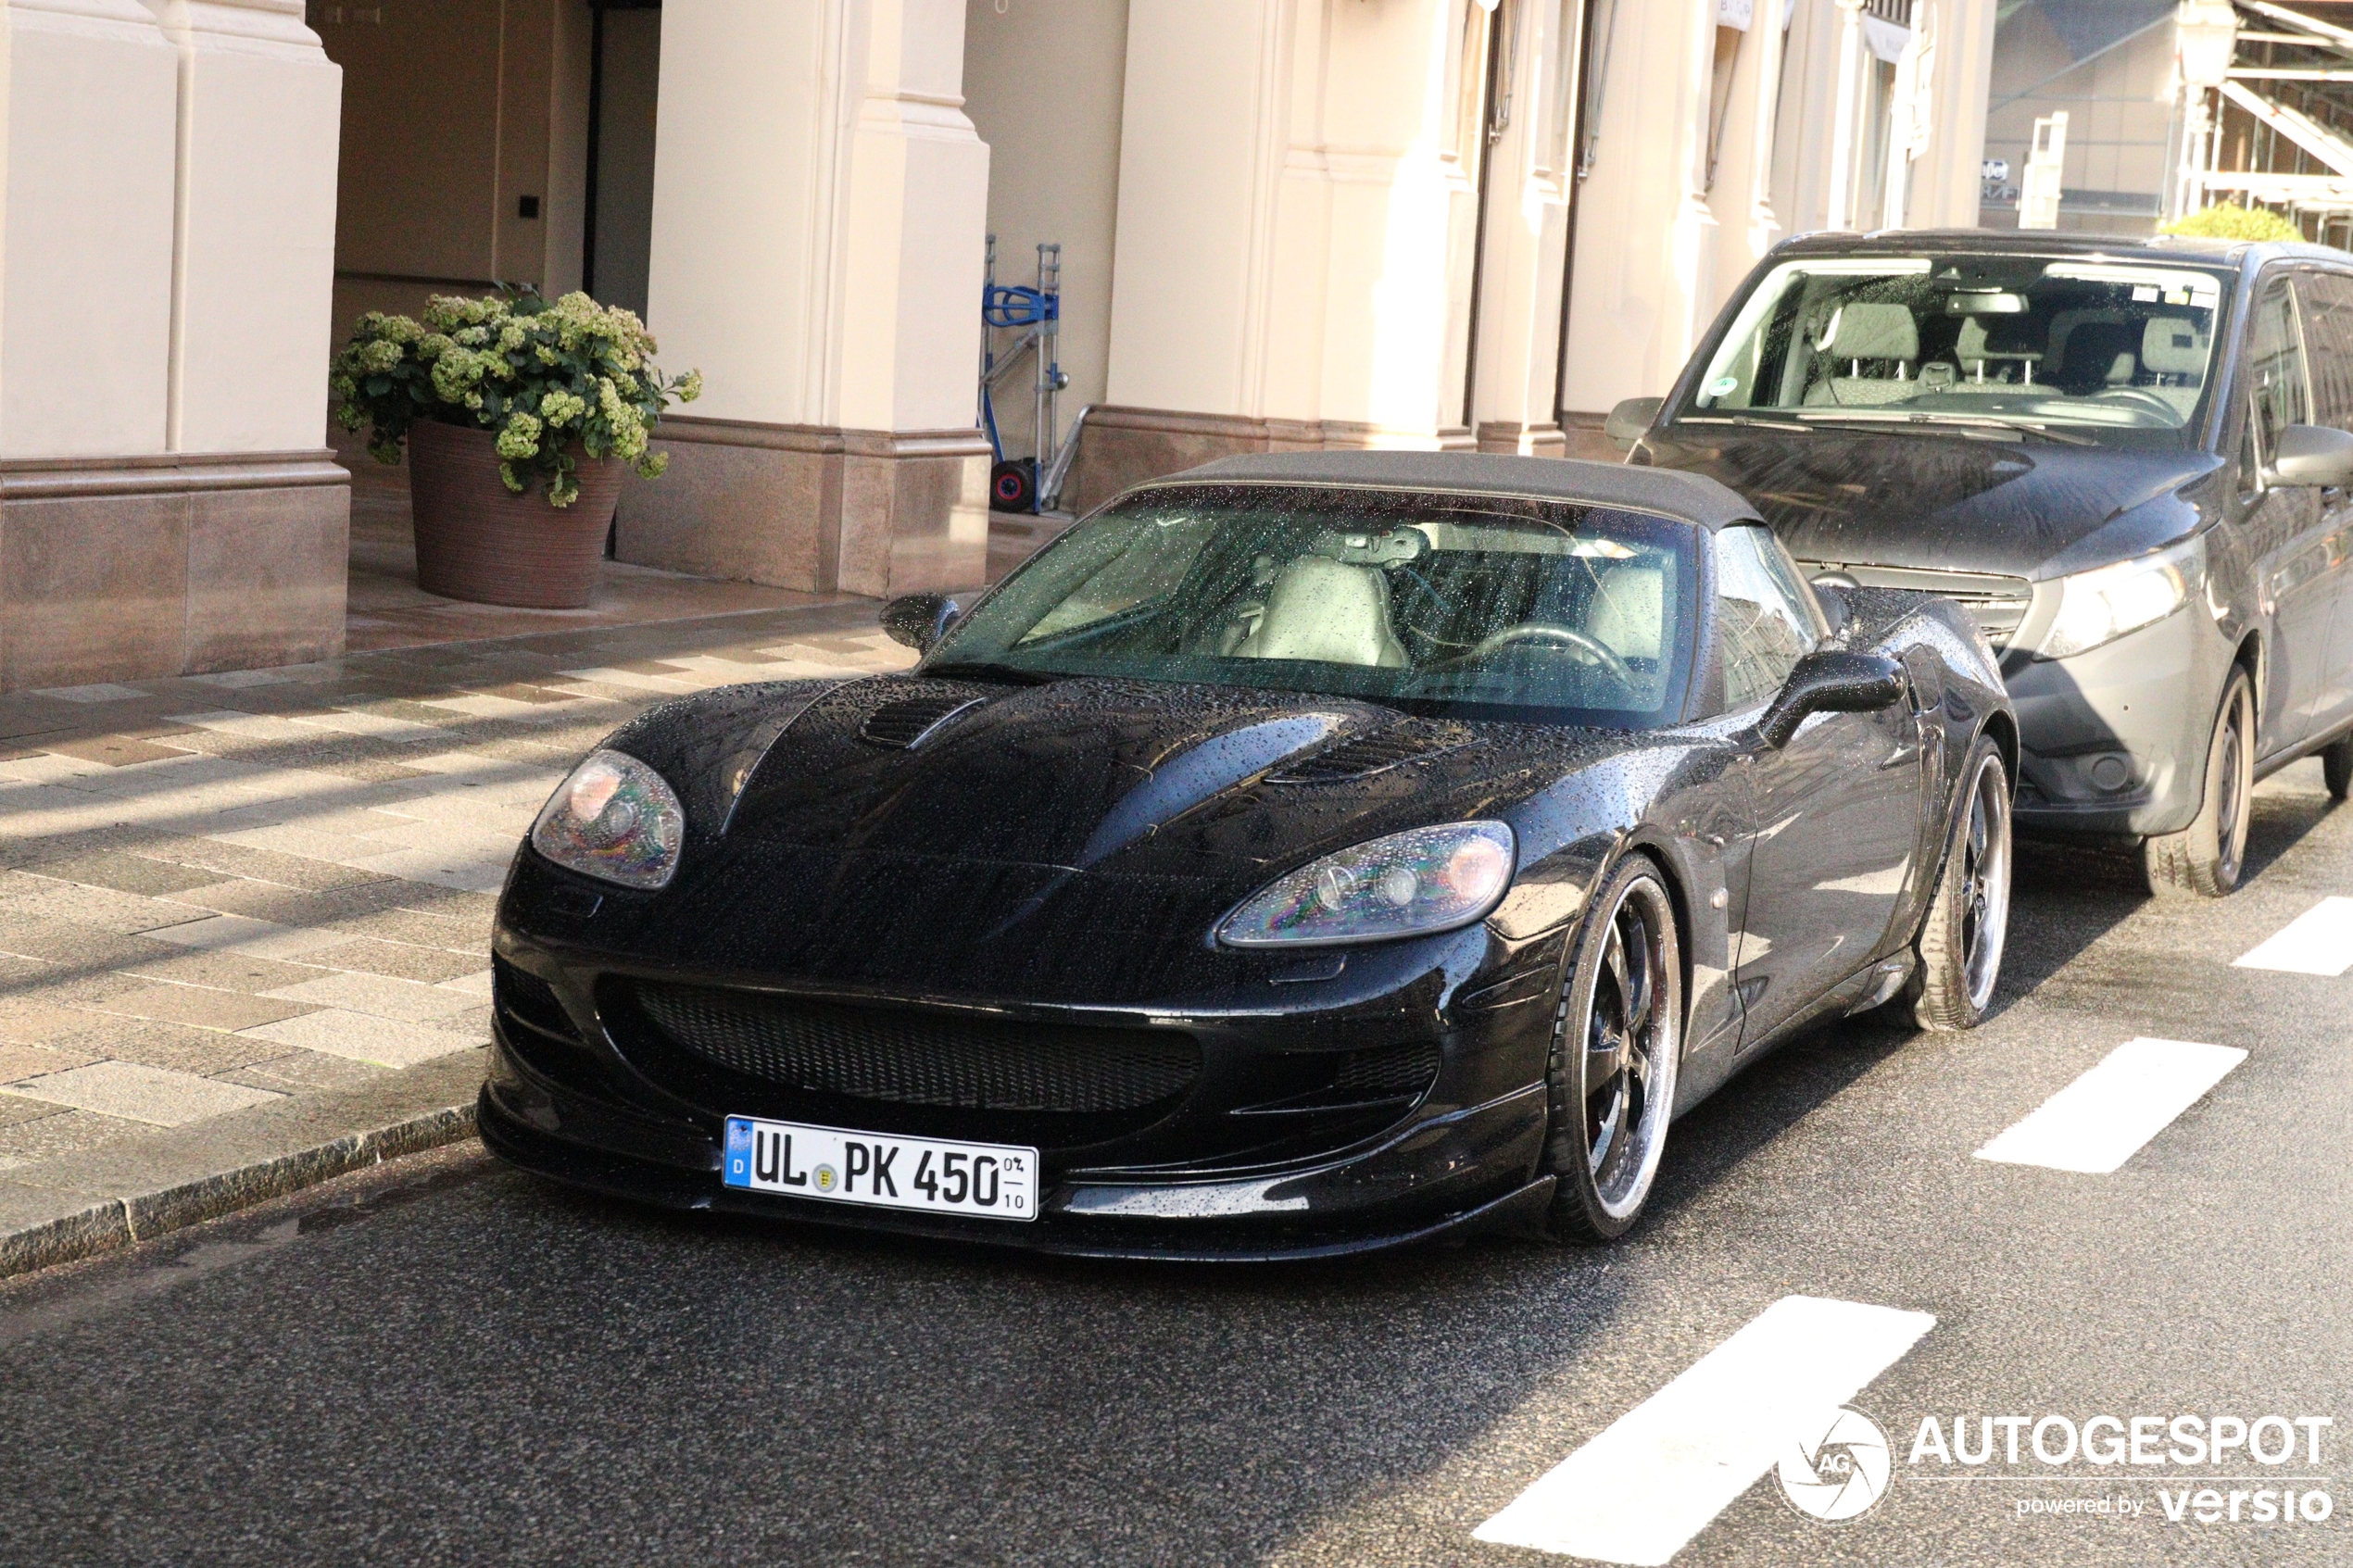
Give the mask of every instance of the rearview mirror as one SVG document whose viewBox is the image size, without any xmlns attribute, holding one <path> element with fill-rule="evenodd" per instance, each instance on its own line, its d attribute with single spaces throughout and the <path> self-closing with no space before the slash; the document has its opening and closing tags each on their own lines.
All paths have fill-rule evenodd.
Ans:
<svg viewBox="0 0 2353 1568">
<path fill-rule="evenodd" d="M 1629 449 L 1650 427 L 1664 403 L 1662 396 L 1626 398 L 1616 405 L 1605 419 L 1603 434 L 1620 449 Z"/>
<path fill-rule="evenodd" d="M 1786 746 L 1805 719 L 1816 711 L 1869 712 L 1887 708 L 1902 697 L 1907 686 L 1903 665 L 1881 654 L 1825 648 L 1801 659 L 1757 725 L 1759 734 L 1770 747 Z"/>
<path fill-rule="evenodd" d="M 937 594 L 917 594 L 893 598 L 884 606 L 879 618 L 881 628 L 893 641 L 926 652 L 962 612 L 955 600 Z"/>
<path fill-rule="evenodd" d="M 2282 428 L 2274 440 L 2271 468 L 2265 479 L 2279 485 L 2337 487 L 2353 482 L 2353 433 L 2324 426 L 2296 424 Z"/>
</svg>

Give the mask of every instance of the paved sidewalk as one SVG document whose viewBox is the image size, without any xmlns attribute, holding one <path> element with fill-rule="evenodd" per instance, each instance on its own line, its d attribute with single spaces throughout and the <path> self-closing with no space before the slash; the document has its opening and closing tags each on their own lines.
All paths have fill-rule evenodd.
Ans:
<svg viewBox="0 0 2353 1568">
<path fill-rule="evenodd" d="M 103 1247 L 464 1131 L 488 1028 L 488 934 L 497 892 L 517 843 L 563 772 L 607 731 L 666 696 L 735 682 L 904 668 L 914 657 L 874 629 L 874 605 L 859 603 L 362 654 L 319 665 L 0 696 L 0 1274 Z"/>
</svg>

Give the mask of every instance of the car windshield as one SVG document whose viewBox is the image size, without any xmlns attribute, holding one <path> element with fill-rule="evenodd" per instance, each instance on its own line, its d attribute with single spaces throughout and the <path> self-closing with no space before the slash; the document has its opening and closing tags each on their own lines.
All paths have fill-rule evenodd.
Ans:
<svg viewBox="0 0 2353 1568">
<path fill-rule="evenodd" d="M 2113 445 L 2181 445 L 2201 412 L 2209 381 L 2215 326 L 2230 275 L 2193 266 L 2031 256 L 1921 255 L 1810 258 L 1777 265 L 1753 290 L 1677 419 L 1700 424 L 1767 418 L 1778 423 L 1943 425 L 1959 432 L 2003 428 L 2061 433 L 2061 438 Z"/>
<path fill-rule="evenodd" d="M 1671 721 L 1680 714 L 1692 617 L 1694 528 L 1686 522 L 1553 501 L 1281 485 L 1168 485 L 1140 492 L 1070 529 L 957 622 L 925 661 L 926 670 L 980 669 L 1017 676 L 1099 676 L 1205 683 L 1364 698 L 1416 711 L 1633 728 Z"/>
</svg>

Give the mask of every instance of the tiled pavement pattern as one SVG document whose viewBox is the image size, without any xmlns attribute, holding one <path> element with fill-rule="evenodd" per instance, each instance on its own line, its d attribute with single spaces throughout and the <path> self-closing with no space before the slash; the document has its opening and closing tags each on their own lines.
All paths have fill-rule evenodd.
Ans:
<svg viewBox="0 0 2353 1568">
<path fill-rule="evenodd" d="M 572 764 L 610 729 L 666 696 L 733 682 L 902 668 L 914 657 L 877 633 L 869 603 L 360 654 L 321 665 L 0 696 L 0 1184 L 39 1184 L 39 1166 L 136 1134 L 336 1090 L 487 1041 L 488 928 L 505 867 L 539 806 Z"/>
</svg>

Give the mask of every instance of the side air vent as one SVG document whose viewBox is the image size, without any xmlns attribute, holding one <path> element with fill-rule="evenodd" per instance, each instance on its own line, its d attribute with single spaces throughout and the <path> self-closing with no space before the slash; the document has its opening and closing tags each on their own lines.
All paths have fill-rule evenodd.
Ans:
<svg viewBox="0 0 2353 1568">
<path fill-rule="evenodd" d="M 873 744 L 898 748 L 912 748 L 958 714 L 979 704 L 983 699 L 961 695 L 938 695 L 912 697 L 884 704 L 867 716 L 859 732 L 862 738 Z"/>
<path fill-rule="evenodd" d="M 500 1019 L 510 1025 L 520 1025 L 567 1043 L 580 1044 L 580 1033 L 547 982 L 497 957 L 493 961 L 493 1005 Z"/>
<path fill-rule="evenodd" d="M 1433 734 L 1412 725 L 1399 724 L 1352 738 L 1269 774 L 1270 784 L 1310 784 L 1357 778 L 1379 772 L 1403 763 L 1457 748 L 1464 742 L 1453 736 Z"/>
</svg>

